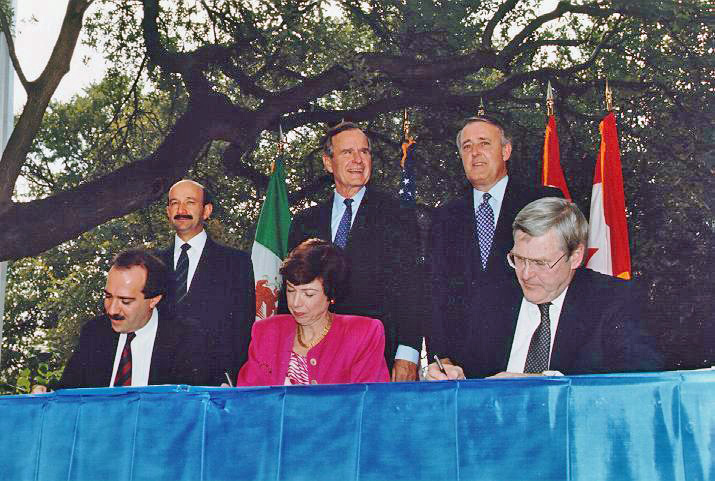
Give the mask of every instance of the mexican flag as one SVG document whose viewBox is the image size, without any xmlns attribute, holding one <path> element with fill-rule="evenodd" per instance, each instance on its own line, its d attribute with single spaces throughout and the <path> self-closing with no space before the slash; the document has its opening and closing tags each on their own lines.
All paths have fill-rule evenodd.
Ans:
<svg viewBox="0 0 715 481">
<path fill-rule="evenodd" d="M 256 295 L 256 319 L 261 319 L 269 317 L 275 313 L 282 282 L 279 270 L 282 261 L 287 255 L 288 234 L 291 223 L 285 177 L 280 155 L 275 163 L 259 218 L 251 256 L 256 283 L 255 287 Z"/>
<path fill-rule="evenodd" d="M 620 153 L 614 112 L 609 112 L 599 125 L 601 136 L 601 145 L 595 169 L 591 200 L 587 260 L 586 266 L 599 272 L 625 279 L 631 279 L 630 254 Z"/>
</svg>

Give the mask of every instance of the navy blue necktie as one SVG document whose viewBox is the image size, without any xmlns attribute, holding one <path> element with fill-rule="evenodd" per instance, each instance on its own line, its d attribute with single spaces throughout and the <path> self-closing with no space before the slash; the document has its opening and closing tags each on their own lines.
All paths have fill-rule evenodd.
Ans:
<svg viewBox="0 0 715 481">
<path fill-rule="evenodd" d="M 482 203 L 478 206 L 476 214 L 476 222 L 478 241 L 480 250 L 482 270 L 486 270 L 487 262 L 494 235 L 494 212 L 488 201 L 492 196 L 488 193 L 484 193 L 482 199 Z"/>
<path fill-rule="evenodd" d="M 335 234 L 334 244 L 342 248 L 346 246 L 352 220 L 352 207 L 353 199 L 345 199 L 344 202 L 346 208 L 344 213 L 339 224 L 336 235 Z"/>
<path fill-rule="evenodd" d="M 188 277 L 189 261 L 187 252 L 191 247 L 188 243 L 184 243 L 181 247 L 182 251 L 177 262 L 175 273 L 175 289 L 176 287 L 175 295 L 176 303 L 179 303 L 187 293 L 187 283 Z"/>
<path fill-rule="evenodd" d="M 549 358 L 551 342 L 549 307 L 552 303 L 548 302 L 542 304 L 538 304 L 541 316 L 541 322 L 534 333 L 531 340 L 525 364 L 524 373 L 540 373 L 548 369 L 549 365 Z"/>
</svg>

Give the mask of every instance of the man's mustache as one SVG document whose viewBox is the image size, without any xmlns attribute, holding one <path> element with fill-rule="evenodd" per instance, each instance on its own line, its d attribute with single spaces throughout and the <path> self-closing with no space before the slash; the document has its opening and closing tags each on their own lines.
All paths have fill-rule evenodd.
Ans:
<svg viewBox="0 0 715 481">
<path fill-rule="evenodd" d="M 125 320 L 124 316 L 123 316 L 119 314 L 114 314 L 116 315 L 109 315 L 110 320 L 121 321 Z"/>
<path fill-rule="evenodd" d="M 193 220 L 193 216 L 188 214 L 176 214 L 174 217 L 175 220 L 185 219 L 188 220 Z"/>
</svg>

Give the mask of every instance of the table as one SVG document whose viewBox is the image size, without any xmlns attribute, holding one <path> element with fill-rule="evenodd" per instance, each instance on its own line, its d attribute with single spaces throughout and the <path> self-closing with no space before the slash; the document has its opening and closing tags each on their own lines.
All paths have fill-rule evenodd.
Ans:
<svg viewBox="0 0 715 481">
<path fill-rule="evenodd" d="M 537 378 L 513 380 L 478 380 L 412 383 L 305 386 L 230 389 L 180 386 L 62 390 L 48 395 L 0 396 L 0 480 L 312 480 L 611 480 L 715 480 L 715 371 L 676 372 Z"/>
</svg>

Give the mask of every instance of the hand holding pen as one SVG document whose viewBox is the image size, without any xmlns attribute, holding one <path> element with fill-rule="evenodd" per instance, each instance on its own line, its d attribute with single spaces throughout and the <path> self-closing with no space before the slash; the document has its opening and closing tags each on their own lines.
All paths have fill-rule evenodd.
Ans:
<svg viewBox="0 0 715 481">
<path fill-rule="evenodd" d="M 437 355 L 434 355 L 435 362 L 428 366 L 426 378 L 428 380 L 456 380 L 465 379 L 464 373 L 461 367 L 449 363 L 448 359 L 441 360 Z"/>
</svg>

